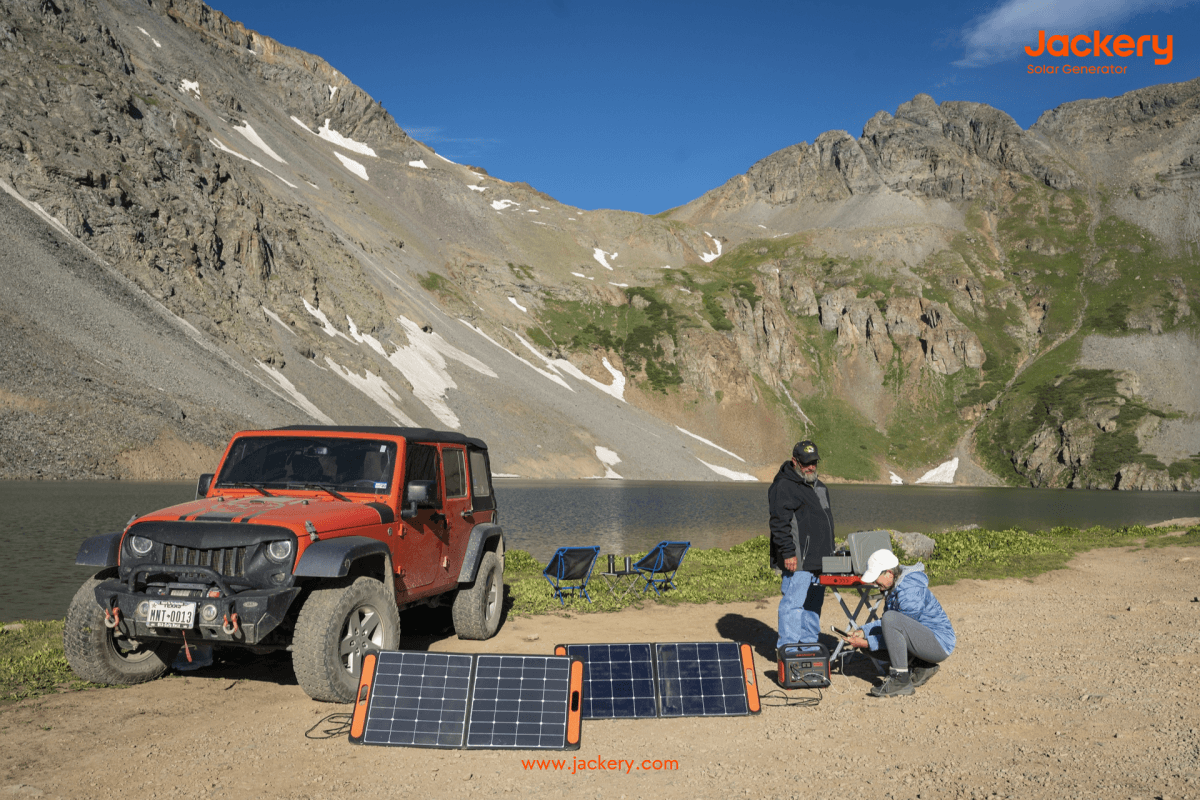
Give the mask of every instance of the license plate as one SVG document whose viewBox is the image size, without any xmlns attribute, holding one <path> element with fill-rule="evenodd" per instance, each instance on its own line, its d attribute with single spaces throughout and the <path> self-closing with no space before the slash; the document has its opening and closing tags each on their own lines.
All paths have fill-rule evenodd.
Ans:
<svg viewBox="0 0 1200 800">
<path fill-rule="evenodd" d="M 196 603 L 192 602 L 168 601 L 149 601 L 149 606 L 147 618 L 147 625 L 151 627 L 157 627 L 187 629 L 194 627 L 194 622 Z"/>
</svg>

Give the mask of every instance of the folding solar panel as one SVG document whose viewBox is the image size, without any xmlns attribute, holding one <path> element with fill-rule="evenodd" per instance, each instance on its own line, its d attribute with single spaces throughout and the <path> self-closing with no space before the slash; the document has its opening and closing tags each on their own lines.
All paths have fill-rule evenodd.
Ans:
<svg viewBox="0 0 1200 800">
<path fill-rule="evenodd" d="M 505 749 L 578 749 L 580 739 L 580 713 L 583 678 L 582 663 L 569 657 L 526 655 L 478 655 L 396 651 L 387 651 L 366 657 L 351 723 L 350 741 L 358 744 L 442 748 Z"/>
<path fill-rule="evenodd" d="M 573 644 L 556 646 L 555 653 L 583 660 L 583 719 L 747 715 L 761 711 L 753 659 L 749 645 L 730 642 L 704 643 Z"/>
</svg>

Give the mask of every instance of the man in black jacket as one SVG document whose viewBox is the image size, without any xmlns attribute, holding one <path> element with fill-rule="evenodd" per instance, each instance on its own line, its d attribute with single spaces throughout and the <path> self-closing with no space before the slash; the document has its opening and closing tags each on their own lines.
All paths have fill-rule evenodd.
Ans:
<svg viewBox="0 0 1200 800">
<path fill-rule="evenodd" d="M 834 551 L 834 524 L 827 488 L 817 477 L 819 454 L 815 443 L 807 440 L 795 444 L 791 460 L 782 464 L 768 492 L 771 536 L 771 567 L 782 571 L 782 596 L 778 611 L 778 646 L 795 642 L 817 643 L 825 588 L 818 583 L 823 558 Z"/>
</svg>

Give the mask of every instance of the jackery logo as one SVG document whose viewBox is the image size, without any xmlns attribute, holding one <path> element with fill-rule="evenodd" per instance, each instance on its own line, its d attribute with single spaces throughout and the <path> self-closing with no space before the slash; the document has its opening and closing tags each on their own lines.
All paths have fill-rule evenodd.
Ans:
<svg viewBox="0 0 1200 800">
<path fill-rule="evenodd" d="M 1067 35 L 1063 34 L 1047 36 L 1046 30 L 1039 30 L 1037 45 L 1024 47 L 1025 52 L 1031 57 L 1049 56 L 1057 58 L 1113 57 L 1126 58 L 1133 56 L 1157 55 L 1153 63 L 1157 65 L 1168 65 L 1173 59 L 1173 35 L 1165 35 L 1165 44 L 1158 35 L 1145 34 L 1135 37 L 1128 35 L 1101 35 L 1101 31 L 1095 30 L 1090 34 Z"/>
</svg>

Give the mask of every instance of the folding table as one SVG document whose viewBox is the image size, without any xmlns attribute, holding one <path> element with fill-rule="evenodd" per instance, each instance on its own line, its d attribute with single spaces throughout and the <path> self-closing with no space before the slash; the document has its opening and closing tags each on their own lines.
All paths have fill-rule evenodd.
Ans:
<svg viewBox="0 0 1200 800">
<path fill-rule="evenodd" d="M 632 567 L 630 557 L 626 556 L 624 560 L 624 569 L 618 570 L 615 564 L 615 558 L 611 553 L 608 557 L 608 570 L 600 573 L 612 594 L 620 598 L 624 597 L 637 586 L 641 573 Z"/>
<path fill-rule="evenodd" d="M 885 596 L 881 593 L 872 601 L 871 595 L 876 589 L 874 584 L 864 583 L 859 575 L 823 574 L 819 576 L 819 584 L 831 589 L 838 601 L 848 621 L 848 632 L 853 633 L 861 630 L 866 624 L 879 619 Z M 841 593 L 841 589 L 851 589 L 858 593 L 859 601 L 852 613 Z M 844 653 L 846 642 L 840 639 L 830 658 L 830 664 L 850 653 Z M 868 651 L 862 651 L 870 658 L 881 674 L 887 674 L 886 662 L 876 658 Z M 859 616 L 865 608 L 868 614 L 861 624 L 857 621 Z"/>
</svg>

